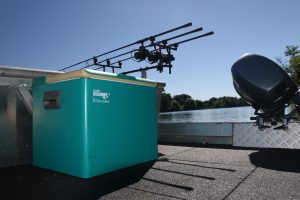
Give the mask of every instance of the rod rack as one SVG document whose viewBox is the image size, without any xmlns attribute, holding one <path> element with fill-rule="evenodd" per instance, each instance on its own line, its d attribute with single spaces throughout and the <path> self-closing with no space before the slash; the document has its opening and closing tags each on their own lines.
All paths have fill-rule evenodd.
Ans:
<svg viewBox="0 0 300 200">
<path fill-rule="evenodd" d="M 156 34 L 126 45 L 120 47 L 104 53 L 94 56 L 90 58 L 61 69 L 58 71 L 64 71 L 70 69 L 74 67 L 87 68 L 92 66 L 96 66 L 95 70 L 101 69 L 106 72 L 106 68 L 111 68 L 113 73 L 115 73 L 115 69 L 122 69 L 122 65 L 124 61 L 133 60 L 139 62 L 146 61 L 151 64 L 155 64 L 154 66 L 150 66 L 129 71 L 121 72 L 121 74 L 126 74 L 133 73 L 141 71 L 146 71 L 152 69 L 157 69 L 157 71 L 162 72 L 164 68 L 168 68 L 171 75 L 172 62 L 176 59 L 175 58 L 171 51 L 176 51 L 181 44 L 215 34 L 213 31 L 186 39 L 180 41 L 176 41 L 172 44 L 168 44 L 169 41 L 173 40 L 199 32 L 204 29 L 201 27 L 179 34 L 157 41 L 156 42 L 156 38 L 188 27 L 192 26 L 192 22 L 185 24 L 163 32 Z M 98 61 L 98 58 L 121 50 L 135 45 L 139 45 L 139 47 L 110 57 L 102 60 Z M 117 58 L 122 58 L 114 62 L 111 61 Z M 129 58 L 124 56 L 130 54 Z M 147 42 L 149 44 L 144 44 Z"/>
</svg>

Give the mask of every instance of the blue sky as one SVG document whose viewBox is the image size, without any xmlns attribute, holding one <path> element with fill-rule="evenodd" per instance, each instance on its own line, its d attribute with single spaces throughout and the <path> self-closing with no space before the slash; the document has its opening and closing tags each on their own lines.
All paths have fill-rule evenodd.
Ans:
<svg viewBox="0 0 300 200">
<path fill-rule="evenodd" d="M 230 69 L 233 63 L 243 54 L 247 52 L 261 54 L 272 59 L 282 56 L 286 45 L 292 44 L 299 45 L 300 41 L 299 11 L 300 1 L 294 0 L 276 0 L 272 1 L 250 0 L 246 1 L 234 0 L 223 1 L 211 0 L 153 0 L 149 1 L 135 0 L 107 0 L 63 1 L 54 0 L 50 1 L 32 0 L 23 1 L 11 0 L 0 0 L 0 65 L 36 68 L 57 70 L 82 60 L 143 38 L 189 22 L 193 23 L 194 28 L 203 27 L 205 32 L 214 31 L 215 35 L 184 44 L 174 54 L 176 58 L 173 64 L 173 72 L 170 76 L 167 71 L 161 74 L 155 71 L 148 72 L 148 78 L 163 81 L 167 83 L 166 91 L 173 94 L 189 93 L 193 98 L 204 100 L 214 97 L 227 96 L 238 96 L 233 87 Z M 128 70 L 148 65 L 146 63 L 138 64 L 134 62 L 127 62 L 123 64 Z M 179 34 L 192 28 L 176 32 Z"/>
</svg>

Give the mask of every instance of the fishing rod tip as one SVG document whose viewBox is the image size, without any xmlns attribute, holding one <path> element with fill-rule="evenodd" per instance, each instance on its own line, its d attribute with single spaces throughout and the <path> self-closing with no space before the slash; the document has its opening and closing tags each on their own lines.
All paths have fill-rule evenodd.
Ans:
<svg viewBox="0 0 300 200">
<path fill-rule="evenodd" d="M 187 26 L 185 27 L 192 26 L 192 22 L 190 22 L 184 25 Z"/>
</svg>

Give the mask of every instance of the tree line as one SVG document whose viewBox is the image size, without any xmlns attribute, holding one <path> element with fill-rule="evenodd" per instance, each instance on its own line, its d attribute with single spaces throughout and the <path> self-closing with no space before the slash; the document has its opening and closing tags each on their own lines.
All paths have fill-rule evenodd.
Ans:
<svg viewBox="0 0 300 200">
<path fill-rule="evenodd" d="M 276 59 L 277 61 L 281 66 L 289 75 L 293 81 L 294 81 L 297 86 L 300 86 L 300 50 L 298 45 L 287 45 L 283 55 L 286 57 L 277 57 Z"/>
<path fill-rule="evenodd" d="M 190 95 L 186 94 L 183 94 L 171 96 L 169 93 L 163 93 L 161 99 L 161 103 L 160 112 L 170 112 L 177 111 L 196 110 L 203 109 L 216 108 L 237 107 L 246 106 L 250 106 L 240 98 L 234 97 L 230 97 L 226 96 L 217 98 L 213 97 L 208 100 L 202 101 L 193 99 Z"/>
</svg>

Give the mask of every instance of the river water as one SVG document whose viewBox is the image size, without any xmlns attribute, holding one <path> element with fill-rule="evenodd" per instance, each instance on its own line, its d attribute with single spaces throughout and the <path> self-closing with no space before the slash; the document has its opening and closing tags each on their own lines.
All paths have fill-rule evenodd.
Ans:
<svg viewBox="0 0 300 200">
<path fill-rule="evenodd" d="M 169 112 L 167 113 L 160 113 L 159 118 L 159 122 L 162 123 L 166 123 L 187 122 L 250 122 L 250 117 L 255 115 L 254 114 L 254 110 L 252 107 L 248 106 L 246 107 L 222 108 L 210 109 L 197 110 L 189 111 Z"/>
</svg>

